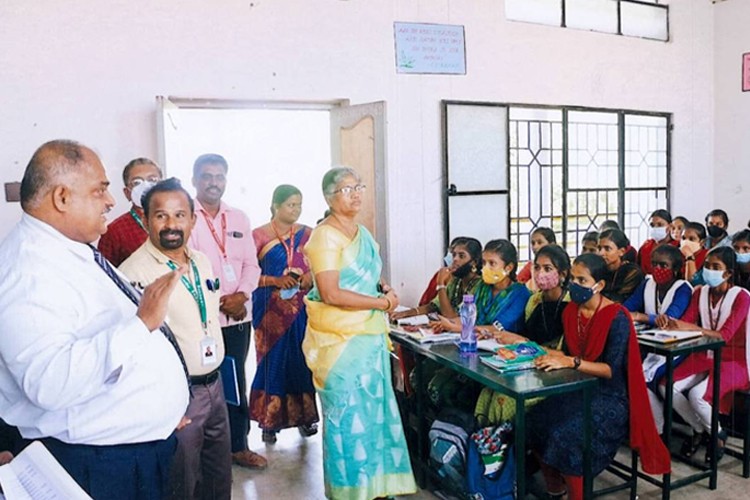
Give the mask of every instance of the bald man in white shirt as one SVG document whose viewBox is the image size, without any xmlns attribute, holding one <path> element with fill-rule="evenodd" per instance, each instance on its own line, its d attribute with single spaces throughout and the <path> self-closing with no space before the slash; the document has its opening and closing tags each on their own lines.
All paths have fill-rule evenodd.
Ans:
<svg viewBox="0 0 750 500">
<path fill-rule="evenodd" d="M 168 300 L 185 269 L 167 274 L 145 290 L 141 298 L 90 245 L 106 230 L 106 214 L 114 204 L 103 165 L 93 150 L 72 141 L 58 140 L 45 143 L 35 152 L 26 169 L 21 186 L 21 203 L 24 214 L 0 247 L 0 418 L 17 427 L 25 439 L 40 439 L 76 481 L 94 498 L 161 498 L 166 492 L 169 467 L 175 446 L 174 430 L 182 424 L 189 397 L 184 363 L 167 327 L 163 326 Z"/>
</svg>

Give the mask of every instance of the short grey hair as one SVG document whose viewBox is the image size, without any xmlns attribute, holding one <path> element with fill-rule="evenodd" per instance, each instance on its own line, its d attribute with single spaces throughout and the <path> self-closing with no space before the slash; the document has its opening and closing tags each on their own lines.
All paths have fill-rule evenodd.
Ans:
<svg viewBox="0 0 750 500">
<path fill-rule="evenodd" d="M 324 196 L 327 200 L 332 197 L 335 193 L 336 186 L 346 177 L 353 177 L 358 183 L 361 182 L 361 178 L 357 172 L 353 168 L 345 166 L 336 166 L 327 171 L 323 176 L 322 185 L 322 189 Z"/>
<path fill-rule="evenodd" d="M 61 183 L 65 183 L 70 175 L 80 171 L 80 167 L 87 163 L 86 153 L 92 151 L 84 145 L 72 140 L 52 140 L 39 147 L 35 152 L 26 168 L 21 184 L 20 195 L 22 208 L 27 211 L 38 207 L 44 195 Z"/>
</svg>

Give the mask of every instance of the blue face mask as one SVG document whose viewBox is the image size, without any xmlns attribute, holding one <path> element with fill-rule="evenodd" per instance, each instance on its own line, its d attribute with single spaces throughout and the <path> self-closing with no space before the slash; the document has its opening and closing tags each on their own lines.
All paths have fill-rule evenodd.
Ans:
<svg viewBox="0 0 750 500">
<path fill-rule="evenodd" d="M 736 253 L 736 255 L 737 263 L 743 265 L 750 263 L 750 252 L 748 253 Z"/>
<path fill-rule="evenodd" d="M 713 270 L 704 268 L 702 274 L 703 272 L 703 279 L 708 286 L 712 288 L 716 287 L 722 284 L 726 279 L 723 277 L 724 271 L 720 270 Z"/>
<path fill-rule="evenodd" d="M 446 267 L 450 267 L 452 265 L 453 261 L 453 256 L 451 252 L 448 252 L 443 259 Z"/>
<path fill-rule="evenodd" d="M 299 292 L 300 288 L 299 286 L 295 286 L 295 287 L 287 289 L 283 289 L 279 290 L 280 298 L 284 300 L 288 300 L 292 298 Z"/>
<path fill-rule="evenodd" d="M 570 282 L 568 288 L 569 293 L 572 301 L 579 305 L 583 304 L 587 302 L 593 297 L 596 292 L 592 288 L 585 287 L 574 282 Z"/>
</svg>

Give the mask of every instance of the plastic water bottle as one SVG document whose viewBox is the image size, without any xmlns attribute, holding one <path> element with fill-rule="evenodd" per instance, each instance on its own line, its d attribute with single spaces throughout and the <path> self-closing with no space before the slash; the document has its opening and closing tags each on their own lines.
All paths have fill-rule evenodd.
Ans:
<svg viewBox="0 0 750 500">
<path fill-rule="evenodd" d="M 463 296 L 463 302 L 459 309 L 459 313 L 462 327 L 459 346 L 461 353 L 477 353 L 477 337 L 474 329 L 476 320 L 476 308 L 473 295 L 468 294 Z"/>
</svg>

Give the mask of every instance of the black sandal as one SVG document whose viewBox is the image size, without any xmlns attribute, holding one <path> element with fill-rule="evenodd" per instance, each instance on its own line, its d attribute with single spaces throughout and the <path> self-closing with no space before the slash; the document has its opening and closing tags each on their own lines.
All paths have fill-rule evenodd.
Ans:
<svg viewBox="0 0 750 500">
<path fill-rule="evenodd" d="M 318 428 L 316 422 L 311 424 L 305 424 L 298 426 L 299 432 L 302 437 L 309 437 L 314 435 L 318 432 Z"/>
<path fill-rule="evenodd" d="M 692 457 L 700 447 L 704 443 L 706 439 L 706 433 L 695 433 L 691 436 L 686 437 L 681 447 L 680 454 L 686 457 Z"/>
<path fill-rule="evenodd" d="M 725 452 L 726 444 L 728 438 L 726 430 L 721 430 L 718 434 L 716 443 L 718 447 L 717 452 L 717 464 L 723 457 Z M 711 464 L 711 458 L 713 445 L 709 444 L 706 451 L 705 460 L 706 464 Z M 720 445 L 717 443 L 721 443 Z"/>
</svg>

